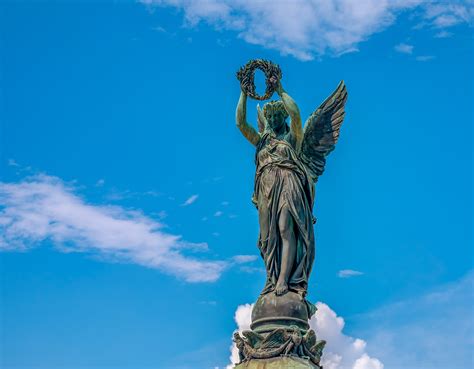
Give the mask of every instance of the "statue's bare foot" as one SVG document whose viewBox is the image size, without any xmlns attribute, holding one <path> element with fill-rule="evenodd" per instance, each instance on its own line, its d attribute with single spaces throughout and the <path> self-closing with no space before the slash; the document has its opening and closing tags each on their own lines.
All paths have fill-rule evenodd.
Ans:
<svg viewBox="0 0 474 369">
<path fill-rule="evenodd" d="M 285 294 L 288 290 L 288 286 L 286 282 L 282 281 L 279 280 L 276 285 L 275 290 L 275 294 L 278 296 Z"/>
</svg>

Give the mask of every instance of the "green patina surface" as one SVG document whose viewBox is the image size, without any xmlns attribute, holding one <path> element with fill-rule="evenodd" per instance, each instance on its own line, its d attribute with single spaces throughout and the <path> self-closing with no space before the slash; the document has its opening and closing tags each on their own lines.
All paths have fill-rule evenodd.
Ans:
<svg viewBox="0 0 474 369">
<path fill-rule="evenodd" d="M 239 70 L 237 76 L 241 83 L 241 93 L 236 111 L 236 124 L 243 135 L 255 148 L 256 172 L 252 200 L 257 207 L 260 231 L 257 244 L 266 269 L 266 283 L 252 311 L 250 330 L 234 333 L 234 341 L 239 351 L 239 360 L 245 362 L 236 368 L 262 369 L 285 368 L 318 368 L 325 344 L 325 340 L 317 340 L 316 334 L 307 323 L 317 308 L 305 299 L 315 256 L 315 245 L 313 208 L 315 200 L 315 185 L 325 168 L 327 156 L 335 147 L 344 117 L 344 108 L 348 93 L 342 80 L 334 92 L 312 113 L 303 126 L 299 108 L 294 100 L 284 89 L 281 82 L 282 72 L 278 66 L 267 60 L 252 60 Z M 247 97 L 263 100 L 270 98 L 276 92 L 280 100 L 267 102 L 262 109 L 257 108 L 258 131 L 247 121 Z M 255 94 L 254 73 L 257 68 L 265 72 L 267 89 L 264 97 Z"/>
<path fill-rule="evenodd" d="M 319 369 L 319 367 L 314 365 L 307 360 L 299 358 L 293 357 L 278 357 L 274 358 L 261 360 L 255 359 L 249 361 L 245 363 L 238 364 L 234 369 Z"/>
</svg>

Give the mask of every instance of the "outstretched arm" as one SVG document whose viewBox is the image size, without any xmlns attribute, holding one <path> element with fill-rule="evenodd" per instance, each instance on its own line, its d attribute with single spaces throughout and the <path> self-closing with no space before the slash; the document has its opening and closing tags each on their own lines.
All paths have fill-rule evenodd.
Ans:
<svg viewBox="0 0 474 369">
<path fill-rule="evenodd" d="M 303 131 L 300 113 L 299 109 L 295 102 L 286 92 L 282 86 L 280 82 L 277 91 L 290 117 L 290 131 L 292 135 L 296 142 L 297 147 L 299 148 L 301 144 L 303 137 Z"/>
<path fill-rule="evenodd" d="M 236 122 L 237 126 L 240 130 L 246 139 L 255 146 L 256 146 L 260 138 L 258 132 L 247 122 L 246 117 L 246 106 L 247 96 L 242 90 L 239 100 L 236 111 Z"/>
</svg>

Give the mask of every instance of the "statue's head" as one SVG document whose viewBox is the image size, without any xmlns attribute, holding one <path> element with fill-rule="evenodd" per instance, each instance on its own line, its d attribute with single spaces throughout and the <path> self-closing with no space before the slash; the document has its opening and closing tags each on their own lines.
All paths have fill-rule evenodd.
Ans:
<svg viewBox="0 0 474 369">
<path fill-rule="evenodd" d="M 263 108 L 263 112 L 266 119 L 267 123 L 272 130 L 278 130 L 285 126 L 286 126 L 286 121 L 288 114 L 283 104 L 283 102 L 278 100 L 279 101 L 271 101 L 265 104 Z"/>
</svg>

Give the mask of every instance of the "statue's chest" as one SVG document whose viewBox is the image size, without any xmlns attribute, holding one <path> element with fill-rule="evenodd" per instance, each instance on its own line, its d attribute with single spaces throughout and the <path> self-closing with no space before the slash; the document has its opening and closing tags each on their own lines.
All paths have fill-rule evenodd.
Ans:
<svg viewBox="0 0 474 369">
<path fill-rule="evenodd" d="M 264 164 L 273 161 L 278 161 L 287 159 L 291 158 L 291 148 L 288 143 L 278 140 L 272 140 L 266 144 L 259 152 L 257 156 L 259 164 Z"/>
</svg>

